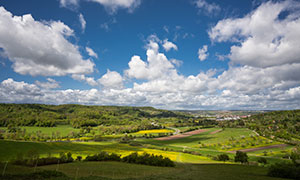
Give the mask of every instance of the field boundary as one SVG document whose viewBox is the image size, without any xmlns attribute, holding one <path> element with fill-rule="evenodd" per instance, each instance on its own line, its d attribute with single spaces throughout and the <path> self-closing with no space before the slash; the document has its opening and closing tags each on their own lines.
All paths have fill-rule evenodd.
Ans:
<svg viewBox="0 0 300 180">
<path fill-rule="evenodd" d="M 223 131 L 223 129 L 219 129 L 219 130 L 214 131 L 209 134 L 212 135 Z"/>
<path fill-rule="evenodd" d="M 286 144 L 275 144 L 277 145 L 262 146 L 263 147 L 250 148 L 237 150 L 231 151 L 226 151 L 229 153 L 236 153 L 236 151 L 246 152 L 250 152 L 262 150 L 276 148 L 282 147 L 286 147 L 288 145 Z"/>
<path fill-rule="evenodd" d="M 200 130 L 196 130 L 188 132 L 181 134 L 174 135 L 166 137 L 155 138 L 155 140 L 172 140 L 179 139 L 187 137 L 194 135 L 200 134 L 205 132 L 209 130 L 206 129 L 198 129 Z"/>
</svg>

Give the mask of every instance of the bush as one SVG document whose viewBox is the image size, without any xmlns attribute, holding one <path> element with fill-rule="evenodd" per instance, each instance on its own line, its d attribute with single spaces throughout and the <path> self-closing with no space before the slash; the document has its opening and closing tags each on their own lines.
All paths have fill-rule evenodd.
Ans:
<svg viewBox="0 0 300 180">
<path fill-rule="evenodd" d="M 277 163 L 275 164 L 270 166 L 269 170 L 268 171 L 268 175 L 272 177 L 288 178 L 293 179 L 300 179 L 300 169 L 299 165 L 298 168 L 295 164 L 287 163 Z"/>
<path fill-rule="evenodd" d="M 229 160 L 229 156 L 226 154 L 221 154 L 217 156 L 217 160 L 220 161 L 224 161 L 224 162 Z"/>
<path fill-rule="evenodd" d="M 258 159 L 258 163 L 260 163 L 266 165 L 267 163 L 267 159 L 263 157 L 261 157 Z"/>
<path fill-rule="evenodd" d="M 82 156 L 77 156 L 76 160 L 79 161 L 83 160 L 82 159 Z"/>
<path fill-rule="evenodd" d="M 234 158 L 235 163 L 236 162 L 247 163 L 248 162 L 248 158 L 247 153 L 239 151 L 238 152 L 237 150 L 236 155 Z"/>
</svg>

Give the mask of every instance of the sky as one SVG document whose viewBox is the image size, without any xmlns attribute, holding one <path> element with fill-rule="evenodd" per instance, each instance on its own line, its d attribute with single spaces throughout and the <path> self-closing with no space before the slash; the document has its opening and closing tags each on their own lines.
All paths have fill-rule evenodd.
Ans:
<svg viewBox="0 0 300 180">
<path fill-rule="evenodd" d="M 82 104 L 89 105 L 148 106 L 165 109 L 230 110 L 263 110 L 300 109 L 300 0 L 273 1 L 257 0 L 162 0 L 25 0 L 0 0 L 0 103 Z"/>
</svg>

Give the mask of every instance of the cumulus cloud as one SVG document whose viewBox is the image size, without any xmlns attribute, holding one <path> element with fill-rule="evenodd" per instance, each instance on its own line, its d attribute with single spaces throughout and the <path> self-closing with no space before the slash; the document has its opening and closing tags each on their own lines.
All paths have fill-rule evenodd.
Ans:
<svg viewBox="0 0 300 180">
<path fill-rule="evenodd" d="M 146 47 L 147 47 L 147 62 L 143 61 L 138 55 L 133 56 L 128 64 L 129 65 L 129 69 L 125 71 L 125 73 L 128 77 L 132 78 L 141 79 L 147 79 L 149 80 L 171 75 L 175 71 L 174 66 L 167 58 L 163 53 L 158 52 L 159 48 L 159 44 L 152 39 L 150 39 L 150 40 Z"/>
<path fill-rule="evenodd" d="M 44 89 L 55 89 L 60 87 L 59 82 L 58 82 L 55 80 L 51 78 L 47 78 L 47 82 L 45 82 L 35 81 L 35 84 L 40 87 Z"/>
<path fill-rule="evenodd" d="M 79 16 L 79 20 L 81 25 L 82 31 L 83 33 L 85 30 L 86 26 L 86 22 L 83 15 L 80 13 Z"/>
<path fill-rule="evenodd" d="M 93 77 L 85 77 L 87 76 L 80 74 L 82 75 L 77 74 L 73 74 L 72 77 L 74 80 L 79 80 L 77 81 L 85 82 L 90 85 L 93 86 L 97 86 L 98 84 Z"/>
<path fill-rule="evenodd" d="M 62 76 L 68 74 L 85 74 L 93 72 L 94 64 L 92 61 L 83 59 L 79 51 L 77 46 L 69 42 L 66 38 L 73 36 L 73 30 L 63 23 L 59 21 L 42 22 L 34 20 L 34 18 L 29 14 L 21 16 L 14 16 L 2 7 L 0 7 L 0 48 L 2 48 L 5 54 L 12 63 L 14 71 L 23 75 L 28 74 L 34 76 L 38 75 L 49 76 Z"/>
<path fill-rule="evenodd" d="M 198 53 L 198 57 L 200 61 L 204 61 L 208 56 L 210 54 L 207 53 L 208 49 L 208 47 L 209 46 L 205 45 L 201 48 L 199 48 Z"/>
<path fill-rule="evenodd" d="M 219 13 L 221 9 L 220 6 L 214 3 L 209 3 L 205 0 L 196 0 L 195 3 L 197 8 L 198 8 L 206 14 L 209 15 L 213 15 Z"/>
<path fill-rule="evenodd" d="M 212 41 L 219 42 L 233 41 L 237 43 L 231 47 L 231 51 L 228 57 L 235 63 L 245 65 L 256 67 L 269 67 L 287 64 L 300 63 L 300 43 L 299 45 L 300 37 L 300 23 L 299 12 L 300 2 L 296 1 L 286 1 L 274 2 L 270 1 L 265 3 L 264 3 L 252 12 L 241 18 L 231 18 L 220 21 L 209 31 L 209 35 Z M 287 13 L 287 16 L 279 16 L 283 13 Z"/>
<path fill-rule="evenodd" d="M 86 47 L 86 52 L 87 52 L 89 56 L 93 57 L 98 58 L 98 54 L 94 52 L 94 50 L 88 47 Z"/>
<path fill-rule="evenodd" d="M 123 79 L 122 77 L 118 72 L 114 71 L 107 70 L 107 73 L 103 75 L 99 80 L 98 78 L 98 82 L 105 88 L 114 89 L 122 89 L 123 87 Z"/>
<path fill-rule="evenodd" d="M 261 94 L 249 95 L 245 95 L 241 93 L 232 92 L 231 90 L 223 90 L 220 95 L 195 93 L 180 91 L 175 92 L 155 93 L 155 91 L 139 91 L 132 88 L 120 89 L 105 89 L 101 91 L 96 89 L 82 90 L 71 89 L 61 90 L 42 89 L 33 84 L 29 84 L 24 82 L 19 82 L 12 79 L 8 79 L 0 82 L 0 101 L 9 103 L 29 103 L 27 102 L 36 103 L 63 104 L 68 103 L 88 104 L 111 105 L 134 105 L 138 106 L 151 105 L 159 108 L 178 109 L 230 109 L 234 108 L 245 109 L 287 109 L 299 107 L 299 102 L 300 86 L 293 87 L 285 91 L 280 90 L 267 96 Z"/>
<path fill-rule="evenodd" d="M 166 51 L 170 51 L 172 49 L 176 50 L 177 52 L 178 48 L 174 43 L 173 43 L 169 41 L 167 40 L 169 39 L 165 39 L 163 42 L 163 47 L 165 50 Z"/>
<path fill-rule="evenodd" d="M 118 9 L 128 9 L 130 13 L 131 12 L 137 7 L 140 5 L 141 1 L 142 0 L 88 0 L 94 2 L 99 3 L 105 7 L 109 12 L 113 14 L 114 12 L 115 14 Z"/>
</svg>

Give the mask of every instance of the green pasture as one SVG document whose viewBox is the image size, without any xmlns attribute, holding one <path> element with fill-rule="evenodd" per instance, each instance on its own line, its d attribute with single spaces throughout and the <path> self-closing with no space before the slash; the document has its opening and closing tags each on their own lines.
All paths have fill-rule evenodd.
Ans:
<svg viewBox="0 0 300 180">
<path fill-rule="evenodd" d="M 249 137 L 254 134 L 251 130 L 244 128 L 227 128 L 224 130 L 215 134 L 209 134 L 215 131 L 222 129 L 220 128 L 208 128 L 207 131 L 199 134 L 179 139 L 163 141 L 151 139 L 147 140 L 140 140 L 146 142 L 144 143 L 148 143 L 156 145 L 168 145 L 180 147 L 197 147 L 199 146 L 199 142 L 202 143 L 209 144 L 218 143 L 222 143 L 229 140 L 232 137 L 240 137 L 244 136 L 245 137 Z"/>
<path fill-rule="evenodd" d="M 197 180 L 217 180 L 215 179 L 230 180 L 285 180 L 280 178 L 274 178 L 266 176 L 267 172 L 267 168 L 256 166 L 221 164 L 185 164 L 177 163 L 175 167 L 172 168 L 168 167 L 158 167 L 117 162 L 76 162 L 67 164 L 53 165 L 37 167 L 35 171 L 37 172 L 43 170 L 56 170 L 65 174 L 72 179 L 90 180 L 95 179 L 120 179 L 159 180 L 173 179 L 174 180 L 178 179 Z M 6 174 L 28 174 L 34 172 L 34 168 L 16 166 L 9 164 L 7 165 Z M 0 164 L 0 170 L 3 170 L 5 164 Z"/>
<path fill-rule="evenodd" d="M 99 153 L 100 151 L 104 151 L 112 153 L 116 153 L 122 155 L 122 156 L 127 155 L 133 152 L 137 152 L 141 153 L 146 152 L 152 154 L 158 155 L 162 155 L 169 158 L 174 161 L 186 163 L 221 163 L 217 161 L 214 161 L 209 158 L 202 156 L 193 155 L 180 152 L 176 152 L 166 151 L 154 149 L 150 149 L 137 146 L 133 146 L 116 142 L 54 142 L 46 142 L 48 143 L 40 142 L 26 142 L 6 141 L 0 140 L 0 161 L 9 161 L 15 158 L 18 154 L 23 153 L 24 155 L 31 150 L 36 150 L 42 157 L 47 156 L 50 154 L 57 157 L 60 152 L 71 152 L 74 158 L 79 155 L 84 157 L 88 155 Z"/>
<path fill-rule="evenodd" d="M 55 127 L 45 127 L 25 126 L 21 126 L 19 127 L 21 130 L 26 129 L 26 133 L 35 133 L 39 131 L 43 134 L 46 135 L 50 136 L 53 134 L 51 133 L 56 133 L 58 132 L 60 136 L 64 137 L 68 136 L 71 132 L 75 132 L 77 133 L 81 130 L 79 129 L 74 128 L 70 125 L 59 125 Z M 0 127 L 0 129 L 6 130 L 8 128 L 4 127 Z"/>
</svg>

